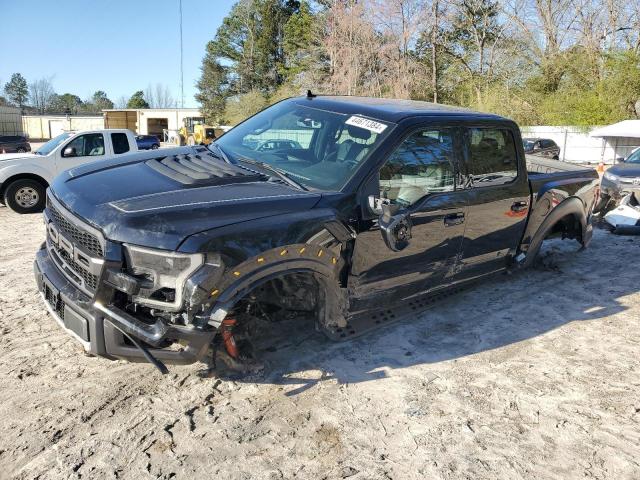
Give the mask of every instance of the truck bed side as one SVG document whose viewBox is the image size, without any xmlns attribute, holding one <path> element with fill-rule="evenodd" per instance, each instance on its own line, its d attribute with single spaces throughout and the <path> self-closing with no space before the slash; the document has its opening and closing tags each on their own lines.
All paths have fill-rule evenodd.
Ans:
<svg viewBox="0 0 640 480">
<path fill-rule="evenodd" d="M 596 201 L 599 179 L 597 171 L 582 166 L 529 155 L 526 160 L 532 197 L 527 225 L 521 243 L 521 252 L 526 253 L 530 252 L 534 256 L 545 237 L 554 232 L 559 232 L 568 236 L 574 235 L 583 244 L 588 242 L 591 233 L 590 216 Z"/>
</svg>

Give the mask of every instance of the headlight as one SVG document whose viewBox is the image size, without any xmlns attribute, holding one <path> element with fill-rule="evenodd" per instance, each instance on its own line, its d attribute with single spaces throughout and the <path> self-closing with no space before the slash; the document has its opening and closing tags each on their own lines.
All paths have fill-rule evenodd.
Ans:
<svg viewBox="0 0 640 480">
<path fill-rule="evenodd" d="M 607 180 L 615 183 L 616 182 L 619 180 L 619 177 L 614 174 L 607 172 L 606 171 L 603 175 L 603 178 Z"/>
<path fill-rule="evenodd" d="M 151 249 L 125 244 L 124 248 L 129 273 L 141 279 L 142 286 L 137 295 L 133 296 L 133 302 L 150 307 L 156 307 L 164 310 L 175 311 L 181 307 L 182 303 L 183 288 L 186 280 L 192 274 L 204 263 L 204 256 L 200 254 L 189 254 Z"/>
</svg>

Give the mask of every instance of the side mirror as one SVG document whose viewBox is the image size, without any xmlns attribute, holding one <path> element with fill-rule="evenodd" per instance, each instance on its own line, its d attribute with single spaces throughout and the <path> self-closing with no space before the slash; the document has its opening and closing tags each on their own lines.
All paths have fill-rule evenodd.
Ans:
<svg viewBox="0 0 640 480">
<path fill-rule="evenodd" d="M 410 215 L 408 211 L 397 204 L 384 203 L 381 205 L 382 213 L 379 219 L 379 224 L 382 237 L 388 248 L 394 251 L 400 251 L 406 248 L 410 244 L 412 224 Z"/>
<path fill-rule="evenodd" d="M 615 160 L 616 163 L 623 163 L 625 162 L 625 158 L 623 157 L 617 157 Z"/>
<path fill-rule="evenodd" d="M 75 147 L 66 147 L 63 152 L 63 157 L 76 157 L 77 155 L 77 153 Z"/>
</svg>

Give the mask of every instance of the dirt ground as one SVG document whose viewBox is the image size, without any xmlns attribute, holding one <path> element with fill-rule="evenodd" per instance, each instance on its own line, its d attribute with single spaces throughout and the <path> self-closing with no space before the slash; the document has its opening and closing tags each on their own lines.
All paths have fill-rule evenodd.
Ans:
<svg viewBox="0 0 640 480">
<path fill-rule="evenodd" d="M 551 241 L 545 248 L 543 267 L 487 281 L 411 318 L 350 342 L 333 344 L 313 332 L 268 355 L 266 372 L 238 382 L 199 377 L 200 366 L 172 367 L 165 377 L 148 365 L 109 361 L 85 356 L 75 341 L 62 332 L 45 311 L 34 285 L 31 260 L 44 234 L 41 216 L 20 216 L 0 207 L 0 478 L 74 479 L 216 478 L 233 479 L 391 479 L 640 478 L 640 270 L 637 265 L 640 238 L 617 237 L 599 229 L 589 250 L 579 253 L 574 242 Z"/>
</svg>

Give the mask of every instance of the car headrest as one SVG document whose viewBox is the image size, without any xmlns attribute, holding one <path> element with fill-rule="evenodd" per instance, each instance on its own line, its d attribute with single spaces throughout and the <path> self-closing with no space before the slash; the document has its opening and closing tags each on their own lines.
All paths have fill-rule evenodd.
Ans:
<svg viewBox="0 0 640 480">
<path fill-rule="evenodd" d="M 371 136 L 371 131 L 358 127 L 351 125 L 347 125 L 347 130 L 349 134 L 352 138 L 355 138 L 364 140 L 368 140 Z"/>
</svg>

